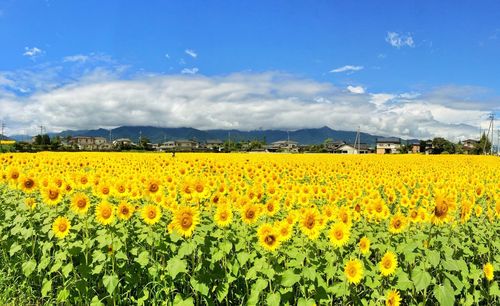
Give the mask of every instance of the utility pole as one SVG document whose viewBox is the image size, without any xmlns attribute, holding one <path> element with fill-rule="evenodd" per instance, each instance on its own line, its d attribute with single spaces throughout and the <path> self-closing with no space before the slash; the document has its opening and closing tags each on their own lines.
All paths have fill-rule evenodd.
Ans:
<svg viewBox="0 0 500 306">
<path fill-rule="evenodd" d="M 487 155 L 486 148 L 487 141 L 489 141 L 490 133 L 491 130 L 491 143 L 490 154 L 493 154 L 493 145 L 494 121 L 494 113 L 491 113 L 488 117 L 488 118 L 490 121 L 487 134 L 486 135 L 486 140 L 483 146 L 483 151 L 484 155 Z"/>
<path fill-rule="evenodd" d="M 1 125 L 1 132 L 0 136 L 1 134 L 0 140 L 4 140 L 4 130 L 6 126 L 4 122 L 2 120 Z"/>
<path fill-rule="evenodd" d="M 357 154 L 360 154 L 360 126 L 358 126 L 357 132 L 354 144 L 354 147 L 357 148 Z"/>
<path fill-rule="evenodd" d="M 142 146 L 142 131 L 140 131 L 139 134 L 139 145 Z"/>
<path fill-rule="evenodd" d="M 109 142 L 112 143 L 112 131 L 113 130 L 109 129 Z"/>
</svg>

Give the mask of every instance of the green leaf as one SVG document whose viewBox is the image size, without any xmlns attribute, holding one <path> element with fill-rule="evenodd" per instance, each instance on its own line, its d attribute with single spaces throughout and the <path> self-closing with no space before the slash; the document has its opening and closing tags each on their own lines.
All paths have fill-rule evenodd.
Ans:
<svg viewBox="0 0 500 306">
<path fill-rule="evenodd" d="M 71 262 L 69 263 L 62 268 L 62 272 L 65 278 L 66 276 L 66 279 L 73 270 L 73 265 Z"/>
<path fill-rule="evenodd" d="M 429 250 L 426 255 L 427 257 L 428 262 L 434 267 L 437 267 L 440 261 L 440 252 L 433 250 Z"/>
<path fill-rule="evenodd" d="M 250 256 L 250 254 L 246 252 L 242 252 L 237 254 L 237 258 L 239 262 L 241 265 L 241 266 L 245 265 L 245 263 L 249 260 Z"/>
<path fill-rule="evenodd" d="M 231 242 L 230 241 L 227 241 L 223 242 L 220 246 L 220 248 L 225 254 L 229 254 L 231 251 L 233 246 Z"/>
<path fill-rule="evenodd" d="M 436 298 L 441 306 L 453 306 L 455 302 L 455 298 L 454 291 L 449 281 L 445 280 L 444 285 L 436 285 L 433 290 L 435 298 Z"/>
<path fill-rule="evenodd" d="M 226 297 L 228 293 L 229 289 L 229 284 L 228 282 L 224 282 L 218 286 L 216 292 L 217 299 L 219 303 L 223 303 L 222 302 Z"/>
<path fill-rule="evenodd" d="M 430 284 L 432 280 L 432 279 L 431 275 L 427 272 L 420 269 L 414 269 L 412 273 L 412 277 L 411 277 L 414 283 L 416 291 L 420 291 L 426 289 Z"/>
<path fill-rule="evenodd" d="M 98 296 L 94 296 L 91 301 L 90 306 L 104 306 L 104 304 L 100 301 Z"/>
<path fill-rule="evenodd" d="M 149 252 L 145 250 L 146 251 L 141 252 L 135 259 L 134 261 L 138 263 L 143 268 L 148 265 L 149 261 Z"/>
<path fill-rule="evenodd" d="M 268 281 L 260 278 L 261 279 L 257 279 L 256 284 L 255 282 L 252 286 L 252 290 L 257 290 L 255 291 L 261 292 L 265 289 L 266 289 L 268 285 Z"/>
<path fill-rule="evenodd" d="M 198 292 L 204 296 L 207 296 L 209 291 L 209 287 L 204 283 L 203 282 L 199 282 L 196 278 L 192 277 L 190 281 L 190 283 L 193 289 Z"/>
<path fill-rule="evenodd" d="M 14 254 L 22 249 L 21 245 L 17 244 L 17 242 L 14 242 L 11 246 L 9 251 L 9 255 L 12 257 Z"/>
<path fill-rule="evenodd" d="M 297 301 L 297 306 L 311 306 L 316 305 L 315 301 L 311 299 L 299 298 L 298 303 Z"/>
<path fill-rule="evenodd" d="M 67 300 L 69 296 L 69 291 L 65 288 L 59 292 L 57 296 L 57 301 L 59 302 L 63 302 Z"/>
<path fill-rule="evenodd" d="M 184 257 L 192 254 L 196 248 L 196 245 L 190 241 L 188 242 L 184 242 L 180 247 L 177 254 L 180 258 L 182 258 Z"/>
<path fill-rule="evenodd" d="M 177 294 L 174 299 L 173 304 L 175 306 L 194 306 L 193 298 L 192 297 L 186 298 L 188 299 L 183 299 L 181 295 L 179 294 Z"/>
<path fill-rule="evenodd" d="M 52 280 L 47 280 L 47 279 L 43 282 L 41 291 L 42 297 L 46 297 L 48 294 L 52 289 Z"/>
<path fill-rule="evenodd" d="M 170 276 L 174 279 L 175 279 L 178 274 L 181 273 L 186 273 L 187 271 L 187 265 L 185 261 L 180 259 L 176 257 L 172 257 L 168 262 L 167 265 L 167 269 Z"/>
<path fill-rule="evenodd" d="M 464 286 L 463 282 L 456 276 L 448 272 L 444 272 L 444 273 L 446 276 L 453 284 L 456 287 L 457 291 L 457 292 L 461 292 Z"/>
<path fill-rule="evenodd" d="M 442 265 L 445 270 L 452 271 L 460 271 L 460 268 L 456 261 L 457 260 L 450 259 L 443 262 Z"/>
<path fill-rule="evenodd" d="M 110 295 L 113 293 L 117 286 L 119 281 L 118 276 L 115 274 L 111 275 L 104 275 L 103 278 L 103 283 L 107 291 Z"/>
<path fill-rule="evenodd" d="M 413 282 L 411 281 L 406 273 L 401 271 L 397 273 L 397 281 L 396 288 L 402 291 L 404 291 L 412 288 L 413 286 Z"/>
<path fill-rule="evenodd" d="M 34 259 L 30 259 L 32 260 L 27 261 L 22 264 L 22 269 L 23 273 L 27 278 L 35 269 L 37 264 L 35 260 Z"/>
<path fill-rule="evenodd" d="M 93 262 L 102 262 L 106 260 L 106 255 L 101 251 L 98 250 L 94 252 L 92 256 Z"/>
<path fill-rule="evenodd" d="M 280 293 L 276 292 L 274 293 L 268 293 L 266 300 L 266 304 L 269 306 L 279 306 L 281 301 L 281 297 Z"/>
<path fill-rule="evenodd" d="M 500 290 L 498 284 L 498 282 L 493 282 L 495 283 L 492 283 L 489 289 L 489 291 L 490 295 L 498 297 L 500 297 Z"/>
<path fill-rule="evenodd" d="M 38 272 L 40 272 L 46 268 L 50 263 L 50 257 L 46 256 L 42 256 L 42 257 L 38 265 Z"/>
<path fill-rule="evenodd" d="M 285 287 L 291 287 L 296 283 L 300 281 L 300 275 L 294 274 L 296 273 L 292 270 L 291 269 L 287 270 L 282 274 L 281 285 Z"/>
<path fill-rule="evenodd" d="M 316 277 L 316 269 L 315 269 L 311 267 L 307 267 L 303 269 L 302 274 L 303 275 L 305 279 L 310 279 L 308 280 L 314 281 Z"/>
</svg>

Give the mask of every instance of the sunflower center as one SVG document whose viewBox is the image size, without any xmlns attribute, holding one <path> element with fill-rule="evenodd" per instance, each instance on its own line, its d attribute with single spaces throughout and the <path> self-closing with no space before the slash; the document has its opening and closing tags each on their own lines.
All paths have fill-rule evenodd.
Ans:
<svg viewBox="0 0 500 306">
<path fill-rule="evenodd" d="M 34 185 L 34 181 L 32 179 L 28 179 L 24 182 L 24 186 L 27 188 L 32 188 Z"/>
<path fill-rule="evenodd" d="M 398 220 L 395 220 L 393 224 L 396 229 L 400 228 L 402 224 L 401 225 L 401 220 L 397 219 Z"/>
<path fill-rule="evenodd" d="M 274 244 L 276 241 L 276 237 L 273 235 L 267 235 L 264 240 L 266 244 L 270 246 L 274 245 Z"/>
<path fill-rule="evenodd" d="M 186 230 L 190 228 L 192 224 L 192 216 L 189 214 L 183 214 L 183 216 L 181 220 L 181 224 L 182 228 Z"/>
<path fill-rule="evenodd" d="M 59 194 L 60 193 L 56 190 L 50 190 L 48 196 L 50 200 L 56 200 L 58 198 Z"/>
<path fill-rule="evenodd" d="M 102 193 L 106 195 L 109 194 L 110 191 L 108 187 L 103 187 L 102 189 Z"/>
<path fill-rule="evenodd" d="M 250 209 L 246 211 L 246 214 L 245 214 L 248 219 L 253 219 L 255 215 L 255 213 L 253 209 Z"/>
<path fill-rule="evenodd" d="M 354 277 L 356 275 L 357 271 L 356 267 L 355 267 L 351 265 L 347 270 L 348 274 L 350 277 Z"/>
<path fill-rule="evenodd" d="M 336 230 L 334 234 L 335 234 L 335 237 L 337 240 L 341 240 L 342 239 L 344 235 L 342 231 L 340 230 Z"/>
<path fill-rule="evenodd" d="M 123 186 L 119 186 L 118 188 L 118 192 L 121 193 L 123 193 L 125 191 L 125 187 Z"/>
<path fill-rule="evenodd" d="M 19 173 L 18 172 L 14 172 L 11 174 L 11 178 L 15 180 L 16 179 L 18 179 L 19 175 Z"/>
<path fill-rule="evenodd" d="M 111 216 L 112 212 L 110 208 L 106 207 L 102 209 L 101 216 L 105 219 L 109 219 Z"/>
<path fill-rule="evenodd" d="M 308 216 L 305 222 L 305 226 L 309 229 L 312 229 L 313 228 L 315 224 L 315 220 L 313 216 Z"/>
<path fill-rule="evenodd" d="M 219 216 L 221 220 L 226 221 L 228 217 L 227 212 L 223 212 L 219 214 L 221 215 Z"/>
<path fill-rule="evenodd" d="M 61 232 L 65 232 L 67 228 L 67 224 L 65 222 L 61 222 L 60 224 L 59 222 L 58 229 Z"/>
<path fill-rule="evenodd" d="M 204 189 L 203 185 L 199 184 L 198 183 L 195 187 L 196 192 L 201 193 L 202 193 Z"/>
<path fill-rule="evenodd" d="M 156 216 L 157 215 L 155 210 L 153 209 L 152 209 L 148 211 L 148 218 L 150 219 L 154 219 Z"/>
<path fill-rule="evenodd" d="M 151 183 L 149 187 L 149 191 L 153 193 L 157 192 L 159 189 L 159 188 L 158 184 L 154 183 Z"/>
<path fill-rule="evenodd" d="M 442 217 L 446 215 L 448 210 L 448 205 L 446 203 L 442 203 L 437 205 L 436 205 L 434 213 L 436 217 Z"/>
<path fill-rule="evenodd" d="M 127 206 L 122 206 L 120 212 L 121 210 L 121 214 L 123 215 L 127 215 L 129 214 L 129 210 Z"/>
<path fill-rule="evenodd" d="M 78 198 L 77 204 L 78 208 L 82 209 L 86 207 L 86 203 L 87 204 L 85 199 L 81 198 L 79 200 Z"/>
<path fill-rule="evenodd" d="M 389 259 L 387 258 L 383 260 L 383 264 L 384 268 L 389 269 L 392 265 L 392 261 Z"/>
</svg>

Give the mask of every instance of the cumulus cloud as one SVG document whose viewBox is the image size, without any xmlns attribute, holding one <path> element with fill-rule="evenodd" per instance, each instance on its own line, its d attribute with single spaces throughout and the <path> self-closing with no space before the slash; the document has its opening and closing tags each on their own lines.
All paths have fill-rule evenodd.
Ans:
<svg viewBox="0 0 500 306">
<path fill-rule="evenodd" d="M 394 32 L 388 32 L 386 37 L 385 40 L 392 46 L 399 49 L 399 48 L 407 46 L 408 47 L 413 47 L 415 46 L 414 41 L 412 36 L 408 34 L 407 35 Z"/>
<path fill-rule="evenodd" d="M 365 68 L 362 66 L 345 65 L 345 66 L 334 69 L 329 72 L 333 73 L 350 72 L 360 71 L 361 70 Z"/>
<path fill-rule="evenodd" d="M 42 54 L 43 52 L 42 50 L 36 47 L 28 48 L 30 47 L 25 47 L 25 51 L 22 55 L 33 59 Z"/>
<path fill-rule="evenodd" d="M 197 54 L 194 50 L 190 49 L 186 49 L 185 52 L 185 53 L 193 58 L 197 58 L 198 55 Z"/>
<path fill-rule="evenodd" d="M 347 90 L 352 93 L 357 94 L 363 94 L 365 93 L 365 89 L 361 86 L 353 86 L 349 85 L 348 87 L 347 85 Z"/>
<path fill-rule="evenodd" d="M 86 72 L 71 82 L 34 88 L 27 95 L 7 89 L 21 85 L 19 80 L 4 72 L 0 74 L 0 108 L 8 126 L 7 134 L 21 133 L 25 130 L 32 131 L 36 125 L 42 124 L 52 131 L 71 129 L 108 128 L 123 125 L 150 125 L 172 127 L 189 126 L 201 129 L 230 128 L 245 130 L 262 128 L 290 130 L 326 126 L 340 130 L 354 130 L 361 125 L 361 131 L 377 135 L 396 136 L 407 138 L 429 138 L 440 136 L 455 140 L 477 136 L 479 120 L 492 109 L 499 110 L 498 99 L 487 95 L 483 89 L 472 87 L 468 88 L 456 87 L 457 95 L 451 86 L 439 88 L 417 94 L 372 93 L 359 86 L 339 88 L 330 83 L 311 80 L 275 72 L 255 73 L 237 73 L 223 76 L 143 74 L 125 77 L 117 71 L 102 68 Z"/>
</svg>

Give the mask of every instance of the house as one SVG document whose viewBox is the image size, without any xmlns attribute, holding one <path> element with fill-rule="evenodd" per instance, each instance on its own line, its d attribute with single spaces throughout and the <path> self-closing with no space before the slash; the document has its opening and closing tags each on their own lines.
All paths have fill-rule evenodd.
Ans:
<svg viewBox="0 0 500 306">
<path fill-rule="evenodd" d="M 220 151 L 223 147 L 223 141 L 219 139 L 210 139 L 206 141 L 205 147 L 210 150 L 216 150 Z"/>
<path fill-rule="evenodd" d="M 134 145 L 130 139 L 126 138 L 120 138 L 118 139 L 117 139 L 112 142 L 114 147 L 119 146 L 129 146 Z"/>
<path fill-rule="evenodd" d="M 421 153 L 421 149 L 420 142 L 413 142 L 409 144 L 410 146 L 410 152 L 408 153 L 416 154 Z"/>
<path fill-rule="evenodd" d="M 388 138 L 378 138 L 376 142 L 376 153 L 379 154 L 392 154 L 399 153 L 399 149 L 401 148 L 401 138 L 390 137 Z"/>
<path fill-rule="evenodd" d="M 274 142 L 267 146 L 267 150 L 270 152 L 291 152 L 295 153 L 299 151 L 298 148 L 298 142 L 289 140 L 280 140 L 282 141 L 278 141 Z"/>
<path fill-rule="evenodd" d="M 333 141 L 325 143 L 325 149 L 326 149 L 330 152 L 335 153 L 336 150 L 340 147 L 346 144 L 346 142 L 342 141 Z"/>
<path fill-rule="evenodd" d="M 469 154 L 472 150 L 476 148 L 476 147 L 479 143 L 479 141 L 471 139 L 467 139 L 462 142 L 463 148 L 465 154 Z"/>
<path fill-rule="evenodd" d="M 175 141 L 175 145 L 176 149 L 185 150 L 191 150 L 199 147 L 199 143 L 197 141 L 191 140 L 181 139 Z"/>
<path fill-rule="evenodd" d="M 343 144 L 336 149 L 335 148 L 334 153 L 341 154 L 365 154 L 372 153 L 372 151 L 368 145 L 366 144 L 360 144 L 356 145 L 352 144 Z"/>
</svg>

